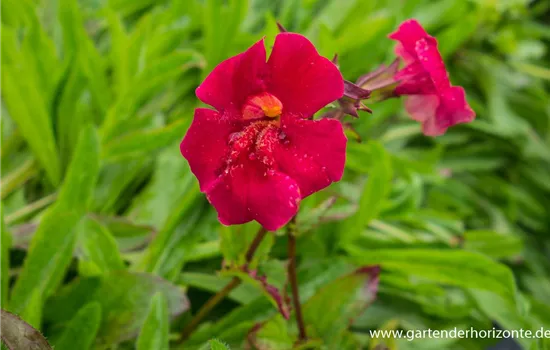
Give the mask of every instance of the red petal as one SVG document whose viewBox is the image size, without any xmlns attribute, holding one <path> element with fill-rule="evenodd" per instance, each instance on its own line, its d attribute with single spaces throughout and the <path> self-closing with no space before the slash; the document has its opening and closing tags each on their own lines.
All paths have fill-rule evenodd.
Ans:
<svg viewBox="0 0 550 350">
<path fill-rule="evenodd" d="M 436 95 L 411 95 L 406 97 L 405 98 L 405 108 L 412 118 L 413 119 L 420 122 L 425 122 L 431 119 L 435 119 L 435 112 L 439 104 L 439 97 Z"/>
<path fill-rule="evenodd" d="M 403 55 L 404 51 L 408 55 L 416 57 L 416 53 L 415 49 L 417 41 L 425 38 L 430 36 L 416 20 L 410 19 L 402 23 L 395 32 L 391 33 L 388 37 L 391 39 L 399 41 L 401 44 L 401 46 L 398 45 L 396 49 L 396 54 L 403 56 L 406 61 L 409 56 Z"/>
<path fill-rule="evenodd" d="M 420 62 L 415 62 L 410 64 L 398 72 L 394 77 L 395 80 L 400 81 L 399 85 L 395 88 L 395 93 L 399 95 L 429 94 L 434 94 L 436 91 L 433 81 Z"/>
<path fill-rule="evenodd" d="M 415 49 L 419 61 L 431 78 L 437 90 L 441 90 L 450 87 L 450 83 L 443 59 L 437 48 L 437 41 L 431 37 L 430 37 L 417 41 Z"/>
<path fill-rule="evenodd" d="M 471 122 L 475 117 L 475 112 L 471 109 L 466 100 L 463 87 L 452 87 L 442 92 L 439 96 L 433 95 L 415 95 L 407 96 L 405 102 L 406 109 L 412 118 L 423 123 L 423 131 L 425 135 L 432 136 L 436 136 L 444 134 L 449 127 L 461 123 Z"/>
<path fill-rule="evenodd" d="M 323 119 L 314 121 L 301 119 L 290 115 L 284 115 L 281 120 L 281 126 L 283 139 L 274 150 L 274 155 L 280 171 L 292 177 L 298 184 L 303 198 L 326 187 L 332 182 L 339 181 L 343 174 L 347 139 L 340 122 L 332 119 Z"/>
<path fill-rule="evenodd" d="M 465 98 L 465 93 L 463 87 L 455 86 L 443 91 L 440 95 L 440 103 L 436 111 L 435 117 L 438 125 L 441 128 L 445 128 L 461 123 L 465 123 L 473 121 L 475 117 L 475 113 L 468 104 Z"/>
<path fill-rule="evenodd" d="M 196 90 L 196 95 L 201 101 L 214 107 L 220 111 L 228 110 L 234 116 L 236 111 L 240 115 L 240 110 L 247 97 L 261 92 L 265 90 L 265 78 L 267 73 L 266 54 L 263 38 L 246 51 L 222 62 L 209 74 L 201 85 Z"/>
<path fill-rule="evenodd" d="M 193 121 L 180 145 L 180 150 L 182 154 L 188 161 L 191 169 L 199 181 L 201 191 L 205 191 L 216 179 L 220 174 L 221 169 L 224 165 L 224 159 L 229 151 L 228 142 L 231 133 L 238 131 L 241 127 L 236 122 L 232 121 L 213 110 L 202 108 L 196 108 Z"/>
<path fill-rule="evenodd" d="M 288 223 L 297 212 L 300 199 L 300 191 L 295 181 L 288 176 L 274 170 L 269 171 L 260 163 L 256 161 L 243 161 L 245 162 L 235 166 L 218 180 L 213 185 L 207 192 L 207 197 L 212 205 L 216 208 L 220 222 L 226 225 L 241 224 L 253 220 L 257 221 L 268 230 L 276 230 Z"/>
<path fill-rule="evenodd" d="M 309 117 L 326 105 L 342 97 L 344 90 L 343 78 L 337 67 L 329 60 L 319 55 L 312 43 L 302 35 L 291 33 L 282 33 L 277 35 L 273 49 L 268 61 L 271 76 L 268 91 L 277 97 L 283 104 L 283 113 L 292 113 L 305 117 Z"/>
</svg>

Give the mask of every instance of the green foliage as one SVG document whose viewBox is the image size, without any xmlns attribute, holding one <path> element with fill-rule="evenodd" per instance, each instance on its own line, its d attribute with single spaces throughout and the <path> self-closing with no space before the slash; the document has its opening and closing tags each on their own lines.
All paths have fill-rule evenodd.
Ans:
<svg viewBox="0 0 550 350">
<path fill-rule="evenodd" d="M 229 348 L 223 343 L 216 339 L 214 339 L 209 341 L 210 346 L 210 350 L 229 350 Z"/>
<path fill-rule="evenodd" d="M 45 338 L 57 349 L 240 349 L 254 346 L 267 349 L 375 349 L 385 345 L 391 349 L 485 349 L 498 341 L 494 339 L 371 339 L 369 330 L 491 329 L 494 322 L 504 329 L 550 329 L 550 187 L 547 176 L 550 171 L 549 6 L 545 1 L 312 0 L 207 0 L 19 1 L 1 1 L 2 174 L 1 301 L 2 318 L 3 341 L 22 341 L 20 329 L 28 331 L 45 350 Z M 394 99 L 368 105 L 374 112 L 349 121 L 346 169 L 343 181 L 302 201 L 297 221 L 298 281 L 309 341 L 298 346 L 295 314 L 285 321 L 266 286 L 275 287 L 286 304 L 288 296 L 286 238 L 279 232 L 268 234 L 248 266 L 267 279 L 267 284 L 248 277 L 218 305 L 182 345 L 176 336 L 211 294 L 221 291 L 245 260 L 246 251 L 259 227 L 254 223 L 226 228 L 220 224 L 177 147 L 199 103 L 193 90 L 220 61 L 240 52 L 265 35 L 268 53 L 277 32 L 276 22 L 313 40 L 320 53 L 330 58 L 338 52 L 341 72 L 350 81 L 392 59 L 394 43 L 386 38 L 402 19 L 416 17 L 438 41 L 454 84 L 463 86 L 478 118 L 472 123 L 451 128 L 446 135 L 434 139 L 422 136 L 420 126 L 406 115 L 402 100 Z M 355 271 L 363 265 L 381 265 L 380 282 L 375 301 L 363 293 L 370 277 Z M 546 349 L 548 340 L 517 339 L 523 349 Z M 4 314 L 12 331 L 10 340 L 4 337 Z"/>
<path fill-rule="evenodd" d="M 87 350 L 92 346 L 101 322 L 101 308 L 100 304 L 96 302 L 92 302 L 81 308 L 69 322 L 58 340 L 54 343 L 56 349 L 80 349 Z"/>
<path fill-rule="evenodd" d="M 152 298 L 148 314 L 137 339 L 136 348 L 139 350 L 164 350 L 169 348 L 169 322 L 168 307 L 166 299 L 162 293 L 157 293 Z"/>
</svg>

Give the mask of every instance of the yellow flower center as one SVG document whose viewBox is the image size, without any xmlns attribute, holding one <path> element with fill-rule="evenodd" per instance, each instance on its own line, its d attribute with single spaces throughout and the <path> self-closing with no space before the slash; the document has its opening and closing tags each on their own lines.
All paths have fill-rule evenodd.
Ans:
<svg viewBox="0 0 550 350">
<path fill-rule="evenodd" d="M 281 102 L 278 98 L 271 94 L 266 92 L 264 92 L 257 95 L 250 97 L 243 106 L 242 113 L 244 119 L 256 119 L 266 117 L 271 118 L 275 118 L 281 115 L 283 106 Z"/>
</svg>

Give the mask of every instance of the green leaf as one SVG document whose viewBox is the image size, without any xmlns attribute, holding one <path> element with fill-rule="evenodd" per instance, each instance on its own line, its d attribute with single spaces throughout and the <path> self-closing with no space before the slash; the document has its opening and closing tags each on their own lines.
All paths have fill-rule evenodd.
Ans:
<svg viewBox="0 0 550 350">
<path fill-rule="evenodd" d="M 407 275 L 411 278 L 430 281 L 438 284 L 462 287 L 476 300 L 480 309 L 508 329 L 529 328 L 520 309 L 520 305 L 515 282 L 511 271 L 504 265 L 500 264 L 481 254 L 473 252 L 454 250 L 420 249 L 384 249 L 373 251 L 368 251 L 358 248 L 349 248 L 348 251 L 356 263 L 363 264 L 378 264 L 384 269 Z"/>
<path fill-rule="evenodd" d="M 369 163 L 371 165 L 367 181 L 362 190 L 359 202 L 359 207 L 356 213 L 343 224 L 341 232 L 344 238 L 342 239 L 344 243 L 348 242 L 363 231 L 371 220 L 377 218 L 391 189 L 391 183 L 393 176 L 392 172 L 391 159 L 381 144 L 374 142 L 370 142 Z"/>
<path fill-rule="evenodd" d="M 68 62 L 65 74 L 60 80 L 58 88 L 58 98 L 55 102 L 54 111 L 56 119 L 56 131 L 60 155 L 63 166 L 66 166 L 72 157 L 75 149 L 79 132 L 86 123 L 93 121 L 92 117 L 91 105 L 89 102 L 86 77 L 78 65 L 76 60 L 73 56 Z"/>
<path fill-rule="evenodd" d="M 138 337 L 136 345 L 137 350 L 167 350 L 169 347 L 169 316 L 167 307 L 168 307 L 166 299 L 162 293 L 158 292 L 153 297 L 150 304 L 149 312 Z"/>
<path fill-rule="evenodd" d="M 51 295 L 61 281 L 70 262 L 77 235 L 76 228 L 87 208 L 95 183 L 99 167 L 99 153 L 97 136 L 95 131 L 91 126 L 84 129 L 81 133 L 74 158 L 68 170 L 66 178 L 60 190 L 57 202 L 45 213 L 32 239 L 24 265 L 18 279 L 13 288 L 10 309 L 17 313 L 25 314 L 25 310 L 30 311 L 29 302 L 33 295 L 40 295 L 42 302 Z M 38 304 L 32 306 L 41 309 Z"/>
<path fill-rule="evenodd" d="M 384 269 L 394 270 L 403 273 L 428 279 L 438 283 L 491 291 L 502 296 L 513 305 L 515 305 L 517 293 L 512 272 L 504 265 L 500 264 L 485 256 L 478 253 L 456 250 L 422 249 L 392 249 L 366 250 L 359 248 L 347 247 L 353 262 L 363 265 L 374 264 L 380 265 Z"/>
<path fill-rule="evenodd" d="M 2 34 L 3 49 L 1 54 L 4 58 L 4 50 L 9 50 L 18 63 L 11 64 L 2 62 L 2 100 L 6 105 L 10 115 L 18 126 L 19 130 L 29 145 L 39 163 L 45 170 L 49 180 L 55 187 L 59 184 L 61 177 L 60 159 L 57 150 L 52 123 L 49 116 L 47 102 L 44 95 L 39 90 L 37 81 L 28 70 L 30 63 L 17 48 L 15 42 L 15 32 L 3 27 Z"/>
<path fill-rule="evenodd" d="M 32 326 L 37 328 L 41 328 L 42 316 L 42 308 L 44 300 L 40 290 L 37 289 L 32 292 L 32 294 L 29 299 L 28 303 L 20 314 L 20 317 L 30 324 Z"/>
<path fill-rule="evenodd" d="M 1 199 L 5 199 L 12 193 L 18 189 L 30 179 L 36 175 L 38 170 L 34 159 L 29 159 L 20 166 L 9 173 L 4 175 L 1 180 L 2 187 L 1 188 Z"/>
<path fill-rule="evenodd" d="M 113 162 L 138 158 L 172 144 L 183 136 L 189 125 L 189 119 L 183 119 L 164 127 L 150 130 L 141 130 L 127 134 L 119 138 L 114 139 L 105 145 L 103 155 L 107 162 Z"/>
<path fill-rule="evenodd" d="M 476 251 L 497 259 L 504 258 L 513 258 L 519 256 L 523 250 L 524 244 L 520 237 L 510 234 L 501 234 L 495 231 L 475 230 L 464 232 L 464 241 L 463 245 L 466 250 Z"/>
<path fill-rule="evenodd" d="M 350 321 L 354 319 L 374 300 L 378 286 L 379 272 L 379 268 L 375 266 L 361 268 L 354 272 L 338 279 L 332 282 L 321 289 L 306 302 L 303 306 L 303 317 L 310 336 L 315 337 L 323 338 L 327 345 L 338 346 L 339 339 L 343 337 Z"/>
<path fill-rule="evenodd" d="M 238 277 L 241 281 L 252 286 L 257 290 L 261 291 L 264 296 L 272 303 L 275 308 L 277 308 L 281 315 L 287 319 L 289 318 L 289 306 L 281 292 L 277 287 L 269 283 L 266 276 L 261 276 L 254 270 L 247 273 L 237 270 L 231 270 L 227 271 L 223 271 L 222 276 L 233 276 Z"/>
<path fill-rule="evenodd" d="M 1 281 L 0 288 L 1 297 L 0 302 L 0 308 L 6 309 L 8 304 L 9 280 L 9 266 L 10 268 L 9 252 L 12 242 L 12 238 L 10 233 L 7 229 L 4 222 L 4 216 L 3 203 L 0 204 L 2 206 L 0 216 L 0 233 L 1 237 L 0 246 L 0 277 Z"/>
<path fill-rule="evenodd" d="M 96 130 L 92 125 L 88 125 L 81 131 L 77 145 L 75 150 L 73 159 L 70 164 L 63 184 L 60 190 L 56 204 L 56 208 L 73 211 L 79 214 L 84 214 L 88 208 L 92 199 L 92 195 L 98 175 L 99 169 L 99 142 Z"/>
<path fill-rule="evenodd" d="M 292 349 L 295 339 L 289 333 L 287 321 L 280 315 L 276 315 L 260 327 L 261 328 L 253 335 L 253 345 L 258 348 L 275 349 Z"/>
<path fill-rule="evenodd" d="M 223 289 L 232 279 L 232 277 L 228 277 L 192 272 L 183 272 L 180 277 L 178 283 L 188 287 L 192 287 L 215 293 Z M 249 284 L 242 284 L 234 289 L 228 296 L 228 298 L 242 304 L 246 304 L 254 300 L 261 295 L 260 290 L 253 285 Z"/>
<path fill-rule="evenodd" d="M 77 247 L 79 255 L 79 270 L 82 275 L 90 275 L 106 273 L 110 271 L 123 270 L 125 266 L 121 256 L 115 239 L 104 225 L 94 219 L 86 218 L 81 222 L 78 237 Z"/>
<path fill-rule="evenodd" d="M 251 243 L 261 229 L 260 225 L 253 224 L 232 226 L 223 226 L 220 231 L 221 240 L 220 245 L 222 254 L 226 265 L 231 266 L 231 265 L 240 266 L 246 262 L 246 253 Z M 252 261 L 248 264 L 250 268 L 254 269 L 259 263 L 267 259 L 267 257 L 274 243 L 274 238 L 272 234 L 268 232 L 258 247 L 253 257 Z"/>
<path fill-rule="evenodd" d="M 96 106 L 99 108 L 99 114 L 102 118 L 109 105 L 111 99 L 109 86 L 105 74 L 105 69 L 103 60 L 90 37 L 87 35 L 82 14 L 78 3 L 70 0 L 60 0 L 58 6 L 58 16 L 62 31 L 63 37 L 63 46 L 66 57 L 72 57 L 77 59 L 77 63 L 86 79 L 87 85 L 90 91 Z"/>
<path fill-rule="evenodd" d="M 161 228 L 165 225 L 167 220 L 179 205 L 183 197 L 191 193 L 197 192 L 196 185 L 196 178 L 192 173 L 187 163 L 182 157 L 177 144 L 171 144 L 172 146 L 159 153 L 156 159 L 156 168 L 147 186 L 133 201 L 129 213 L 135 222 L 151 225 L 151 226 Z"/>
<path fill-rule="evenodd" d="M 209 340 L 210 350 L 230 350 L 230 348 L 226 345 L 220 341 L 216 339 Z"/>
<path fill-rule="evenodd" d="M 66 350 L 79 349 L 86 350 L 91 348 L 101 322 L 101 308 L 100 303 L 95 302 L 84 305 L 69 322 L 59 339 L 55 343 L 55 349 L 60 350 Z"/>
<path fill-rule="evenodd" d="M 140 269 L 157 274 L 172 281 L 176 279 L 185 260 L 187 252 L 193 247 L 199 237 L 200 229 L 194 226 L 198 224 L 202 209 L 202 199 L 200 191 L 190 172 L 186 172 L 185 178 L 169 192 L 163 192 L 165 187 L 166 175 L 159 169 L 151 186 L 144 194 L 141 203 L 145 207 L 139 209 L 138 214 L 155 215 L 159 209 L 154 207 L 158 205 L 169 213 L 167 214 L 159 211 L 161 228 L 158 234 L 150 245 L 140 264 Z M 153 213 L 147 212 L 149 208 L 154 208 Z M 174 159 L 169 156 L 162 159 Z M 179 180 L 175 178 L 169 178 L 175 181 Z M 150 219 L 158 220 L 154 217 Z"/>
<path fill-rule="evenodd" d="M 2 321 L 2 329 L 1 340 L 8 348 L 13 350 L 18 349 L 51 350 L 53 350 L 42 334 L 17 316 L 4 310 L 0 310 Z"/>
<path fill-rule="evenodd" d="M 144 273 L 133 273 L 126 271 L 116 271 L 99 276 L 80 278 L 65 287 L 47 303 L 44 314 L 45 320 L 55 325 L 62 324 L 70 320 L 83 303 L 99 302 L 104 317 L 97 335 L 96 344 L 105 346 L 115 343 L 131 339 L 137 336 L 149 313 L 149 306 L 153 297 L 156 293 L 161 293 L 167 301 L 170 319 L 179 316 L 189 308 L 189 303 L 182 289 L 158 277 Z"/>
</svg>

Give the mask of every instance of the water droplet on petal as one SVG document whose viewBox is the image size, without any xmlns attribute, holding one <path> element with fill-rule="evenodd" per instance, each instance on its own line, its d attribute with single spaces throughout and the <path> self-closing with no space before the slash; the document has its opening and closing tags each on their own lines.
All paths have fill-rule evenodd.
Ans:
<svg viewBox="0 0 550 350">
<path fill-rule="evenodd" d="M 275 171 L 274 169 L 270 169 L 266 172 L 271 176 L 275 175 Z"/>
<path fill-rule="evenodd" d="M 253 152 L 251 152 L 248 156 L 249 160 L 255 160 L 256 158 L 256 154 Z"/>
</svg>

